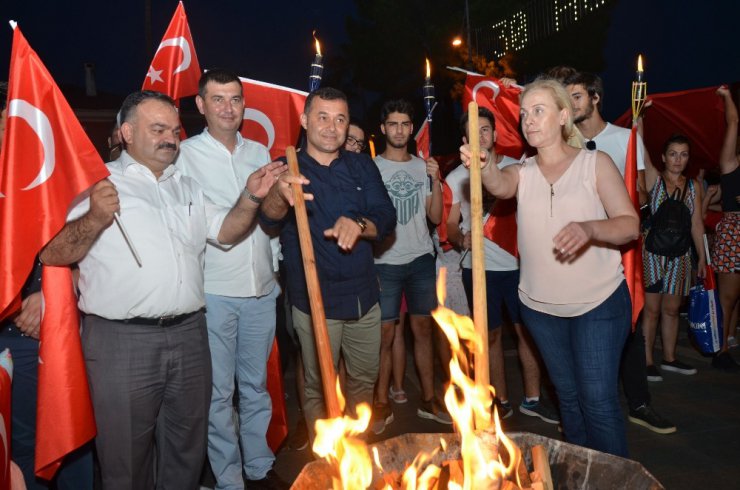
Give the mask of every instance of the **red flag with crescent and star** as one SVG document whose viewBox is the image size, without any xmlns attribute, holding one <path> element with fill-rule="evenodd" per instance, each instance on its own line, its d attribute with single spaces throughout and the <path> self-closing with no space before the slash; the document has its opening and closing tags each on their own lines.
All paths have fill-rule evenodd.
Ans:
<svg viewBox="0 0 740 490">
<path fill-rule="evenodd" d="M 0 261 L 2 265 L 0 287 L 0 309 L 5 309 L 18 295 L 32 268 L 36 254 L 64 227 L 68 209 L 78 195 L 109 174 L 101 159 L 61 92 L 37 55 L 30 47 L 19 28 L 15 27 L 11 54 L 6 125 L 0 159 L 0 235 L 7 238 L 0 243 Z M 64 456 L 95 436 L 95 424 L 91 411 L 76 411 L 82 405 L 89 404 L 89 392 L 81 352 L 78 323 L 64 324 L 66 340 L 60 343 L 52 340 L 42 325 L 40 350 L 38 406 L 45 406 L 47 410 L 38 412 L 36 435 L 36 474 L 46 479 L 51 479 Z M 74 297 L 65 297 L 65 311 L 76 311 Z M 47 305 L 46 315 L 54 318 L 56 300 Z M 68 413 L 71 406 L 76 410 L 71 419 L 62 417 Z M 70 386 L 76 386 L 75 391 L 61 391 Z M 71 357 L 76 357 L 73 368 L 69 368 Z M 62 330 L 60 325 L 54 332 Z"/>
<path fill-rule="evenodd" d="M 287 147 L 295 144 L 301 132 L 300 116 L 303 112 L 306 98 L 308 93 L 290 88 L 241 77 L 245 109 L 240 133 L 245 137 L 263 144 L 267 147 L 273 160 L 284 155 Z"/>
<path fill-rule="evenodd" d="M 267 148 L 273 161 L 284 154 L 287 147 L 293 145 L 300 135 L 301 126 L 300 119 L 308 93 L 277 85 L 241 77 L 245 109 L 240 133 L 246 138 L 264 144 Z M 283 378 L 277 341 L 274 341 L 267 365 L 267 387 L 272 403 L 272 417 L 266 434 L 268 445 L 273 451 L 277 450 L 288 433 L 287 415 L 284 396 Z"/>
<path fill-rule="evenodd" d="M 643 264 L 642 259 L 642 236 L 622 248 L 622 262 L 632 304 L 632 324 L 633 332 L 640 313 L 644 306 Z M 638 142 L 636 125 L 631 131 L 627 149 L 624 180 L 631 200 L 639 216 L 640 211 L 639 196 L 637 188 L 637 146 Z"/>
<path fill-rule="evenodd" d="M 152 90 L 164 93 L 175 100 L 197 94 L 201 71 L 183 4 L 179 2 L 172 19 L 153 58 L 142 86 L 142 90 Z"/>
<path fill-rule="evenodd" d="M 519 158 L 524 153 L 524 146 L 519 131 L 519 97 L 521 93 L 521 87 L 513 85 L 506 88 L 498 79 L 468 73 L 466 78 L 465 89 L 463 97 L 463 107 L 467 108 L 469 102 L 474 101 L 480 106 L 491 110 L 495 118 L 495 130 L 497 134 L 495 148 L 497 153 L 515 158 Z"/>
</svg>

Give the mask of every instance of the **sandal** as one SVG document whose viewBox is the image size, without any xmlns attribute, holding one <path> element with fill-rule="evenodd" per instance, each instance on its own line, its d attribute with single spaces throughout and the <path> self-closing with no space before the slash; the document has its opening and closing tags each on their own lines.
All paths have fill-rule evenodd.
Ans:
<svg viewBox="0 0 740 490">
<path fill-rule="evenodd" d="M 403 404 L 408 402 L 407 395 L 403 389 L 397 390 L 397 391 L 390 387 L 389 392 L 389 396 L 392 401 L 397 404 Z"/>
</svg>

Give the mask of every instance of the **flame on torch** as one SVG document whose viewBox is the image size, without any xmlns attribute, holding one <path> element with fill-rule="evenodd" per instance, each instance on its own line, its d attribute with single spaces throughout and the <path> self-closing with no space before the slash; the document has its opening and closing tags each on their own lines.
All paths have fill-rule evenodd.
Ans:
<svg viewBox="0 0 740 490">
<path fill-rule="evenodd" d="M 425 58 L 426 66 L 426 78 L 430 80 L 431 74 L 430 62 L 428 58 Z"/>
<path fill-rule="evenodd" d="M 643 65 L 642 58 L 641 54 L 639 55 L 638 56 L 637 67 L 637 71 L 639 72 L 643 72 Z"/>
<path fill-rule="evenodd" d="M 317 37 L 316 36 L 316 30 L 313 30 L 312 35 L 315 41 L 315 44 L 316 54 L 320 56 L 322 55 L 321 50 L 320 43 Z"/>
</svg>

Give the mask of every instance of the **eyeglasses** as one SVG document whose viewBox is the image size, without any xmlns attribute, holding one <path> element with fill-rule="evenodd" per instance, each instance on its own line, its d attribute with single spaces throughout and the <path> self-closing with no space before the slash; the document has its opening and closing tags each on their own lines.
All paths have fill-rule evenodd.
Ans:
<svg viewBox="0 0 740 490">
<path fill-rule="evenodd" d="M 596 150 L 596 143 L 594 140 L 590 140 L 585 143 L 586 148 L 591 151 Z"/>
<path fill-rule="evenodd" d="M 350 146 L 356 146 L 361 152 L 365 147 L 366 141 L 357 139 L 352 136 L 348 135 L 346 139 L 346 144 Z"/>
</svg>

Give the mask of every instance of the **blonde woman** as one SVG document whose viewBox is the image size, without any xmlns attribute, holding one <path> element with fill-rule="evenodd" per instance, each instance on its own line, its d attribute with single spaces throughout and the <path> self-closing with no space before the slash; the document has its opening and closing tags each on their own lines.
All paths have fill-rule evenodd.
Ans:
<svg viewBox="0 0 740 490">
<path fill-rule="evenodd" d="M 517 197 L 518 242 L 521 261 L 519 292 L 523 318 L 542 355 L 558 395 L 564 433 L 569 442 L 623 456 L 627 455 L 626 437 L 618 393 L 618 370 L 622 349 L 630 328 L 631 302 L 622 269 L 618 246 L 638 238 L 639 221 L 620 174 L 607 154 L 580 148 L 582 139 L 574 126 L 570 99 L 561 84 L 551 79 L 528 84 L 521 96 L 521 123 L 526 140 L 539 152 L 521 165 L 511 165 L 502 170 L 489 163 L 489 152 L 481 152 L 482 178 L 486 189 L 498 198 Z M 470 156 L 469 146 L 461 147 L 461 160 L 469 166 Z"/>
</svg>

